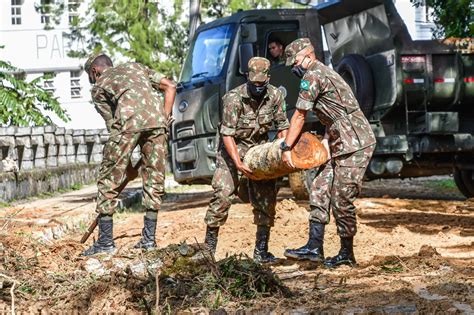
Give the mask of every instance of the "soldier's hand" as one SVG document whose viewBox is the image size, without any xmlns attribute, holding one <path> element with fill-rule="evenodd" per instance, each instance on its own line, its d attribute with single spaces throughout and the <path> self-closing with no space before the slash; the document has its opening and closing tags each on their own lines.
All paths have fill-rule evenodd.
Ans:
<svg viewBox="0 0 474 315">
<path fill-rule="evenodd" d="M 255 180 L 256 180 L 255 176 L 253 176 L 253 172 L 252 171 L 248 166 L 243 163 L 239 163 L 241 164 L 237 165 L 237 169 L 247 177 L 250 179 Z"/>
<path fill-rule="evenodd" d="M 282 160 L 288 168 L 296 168 L 293 163 L 291 157 L 291 152 L 289 151 L 285 151 L 283 152 L 282 153 Z"/>
</svg>

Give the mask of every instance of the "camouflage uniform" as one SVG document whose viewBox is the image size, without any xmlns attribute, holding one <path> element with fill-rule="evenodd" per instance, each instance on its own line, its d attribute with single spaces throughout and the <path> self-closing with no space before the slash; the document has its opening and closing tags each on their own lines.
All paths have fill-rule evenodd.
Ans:
<svg viewBox="0 0 474 315">
<path fill-rule="evenodd" d="M 325 224 L 329 223 L 329 209 L 332 209 L 336 222 L 338 233 L 341 237 L 350 237 L 356 234 L 356 219 L 354 202 L 360 191 L 363 177 L 375 147 L 376 140 L 369 123 L 360 109 L 359 105 L 350 87 L 337 72 L 317 60 L 306 72 L 301 81 L 299 95 L 296 108 L 303 110 L 313 110 L 322 124 L 326 126 L 326 132 L 329 136 L 328 140 L 332 159 L 324 165 L 319 168 L 318 173 L 312 184 L 310 200 L 311 211 L 309 220 Z M 289 45 L 285 51 L 287 58 L 287 65 L 293 64 L 295 55 L 310 44 L 308 39 L 300 39 Z"/>
<path fill-rule="evenodd" d="M 253 146 L 264 143 L 269 141 L 267 132 L 274 122 L 278 131 L 287 129 L 289 124 L 286 114 L 286 104 L 282 93 L 275 87 L 269 84 L 265 95 L 260 103 L 249 95 L 247 84 L 243 84 L 225 94 L 223 98 L 223 115 L 220 130 L 221 136 L 233 136 L 237 146 L 240 158 L 244 157 L 246 152 Z M 216 167 L 212 182 L 214 193 L 205 217 L 205 223 L 211 227 L 219 227 L 226 222 L 230 205 L 239 187 L 239 176 L 238 171 L 233 161 L 227 152 L 221 139 L 218 147 Z M 277 190 L 276 185 L 276 180 L 267 180 L 257 181 L 249 180 L 249 198 L 253 208 L 255 225 L 273 226 L 274 222 Z M 251 72 L 248 79 L 257 81 Z M 270 63 L 266 61 L 266 68 Z"/>
<path fill-rule="evenodd" d="M 280 55 L 278 58 L 274 58 L 271 62 L 271 65 L 274 66 L 280 65 L 284 65 L 286 61 L 284 54 Z"/>
<path fill-rule="evenodd" d="M 157 86 L 162 79 L 161 75 L 138 63 L 126 63 L 119 66 L 105 69 L 91 91 L 96 110 L 101 114 L 105 121 L 110 134 L 109 140 L 105 144 L 98 182 L 97 212 L 103 214 L 113 214 L 117 205 L 118 188 L 126 175 L 126 169 L 134 149 L 138 144 L 141 148 L 142 162 L 141 172 L 143 183 L 143 204 L 146 209 L 159 211 L 161 203 L 161 197 L 164 192 L 164 177 L 167 148 L 166 133 L 166 117 L 161 94 L 152 86 Z"/>
</svg>

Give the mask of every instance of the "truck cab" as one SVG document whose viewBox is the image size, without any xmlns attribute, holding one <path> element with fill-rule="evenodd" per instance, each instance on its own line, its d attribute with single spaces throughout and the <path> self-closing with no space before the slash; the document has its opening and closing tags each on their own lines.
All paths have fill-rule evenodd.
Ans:
<svg viewBox="0 0 474 315">
<path fill-rule="evenodd" d="M 228 91 L 246 82 L 246 77 L 248 60 L 254 56 L 264 56 L 271 60 L 267 45 L 276 38 L 285 45 L 300 37 L 310 37 L 314 43 L 321 43 L 321 28 L 318 23 L 317 10 L 256 10 L 239 12 L 229 17 L 223 18 L 199 27 L 193 40 L 181 73 L 173 114 L 176 119 L 172 127 L 172 139 L 171 143 L 173 172 L 176 181 L 180 183 L 210 183 L 215 169 L 215 160 L 217 145 L 216 135 L 222 115 L 222 97 Z M 290 67 L 280 64 L 272 67 L 270 71 L 270 83 L 281 89 L 286 98 L 288 115 L 293 113 L 298 93 L 299 79 L 292 74 Z M 316 117 L 311 115 L 306 126 L 308 130 L 316 127 Z M 316 51 L 318 58 L 324 58 L 322 46 L 317 46 Z"/>
<path fill-rule="evenodd" d="M 276 38 L 285 45 L 297 38 L 308 37 L 314 45 L 317 58 L 332 66 L 350 85 L 377 138 L 377 145 L 366 175 L 367 179 L 422 176 L 452 174 L 461 192 L 467 197 L 474 197 L 474 102 L 474 52 L 435 40 L 417 41 L 412 40 L 406 26 L 396 10 L 392 0 L 333 0 L 311 9 L 292 9 L 243 11 L 199 27 L 194 37 L 182 71 L 173 114 L 176 120 L 172 127 L 172 162 L 175 179 L 181 183 L 209 183 L 214 172 L 217 137 L 222 108 L 221 98 L 228 91 L 245 82 L 246 64 L 252 56 L 264 56 L 271 60 L 267 47 L 270 41 Z M 288 117 L 293 114 L 299 89 L 299 79 L 292 74 L 290 68 L 280 64 L 272 67 L 270 83 L 281 89 L 286 98 Z M 308 189 L 314 170 L 299 175 L 300 184 L 290 179 L 291 186 Z M 309 115 L 304 129 L 322 134 L 324 130 L 314 115 Z M 322 29 L 331 55 L 323 54 Z"/>
</svg>

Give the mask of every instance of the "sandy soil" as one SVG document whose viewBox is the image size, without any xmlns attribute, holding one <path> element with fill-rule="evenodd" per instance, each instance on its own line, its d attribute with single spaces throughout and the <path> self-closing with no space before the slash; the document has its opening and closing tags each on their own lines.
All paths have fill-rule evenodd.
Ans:
<svg viewBox="0 0 474 315">
<path fill-rule="evenodd" d="M 267 298 L 237 303 L 232 301 L 221 306 L 228 311 L 235 311 L 241 308 L 263 313 L 305 313 L 326 311 L 330 313 L 381 313 L 406 314 L 431 313 L 474 314 L 474 200 L 463 200 L 458 192 L 416 182 L 385 181 L 366 185 L 363 196 L 357 200 L 358 212 L 358 233 L 355 239 L 355 252 L 358 263 L 357 268 L 341 267 L 332 271 L 312 263 L 297 262 L 283 259 L 272 269 L 293 292 L 293 296 L 289 298 Z M 203 220 L 210 195 L 209 190 L 195 193 L 184 192 L 171 194 L 159 215 L 157 242 L 160 247 L 184 241 L 191 243 L 203 241 L 205 228 Z M 0 255 L 3 248 L 10 247 L 29 252 L 30 258 L 37 260 L 39 265 L 48 268 L 50 274 L 73 274 L 84 265 L 85 258 L 76 258 L 81 250 L 92 243 L 91 238 L 85 246 L 78 243 L 81 233 L 76 232 L 50 244 L 39 244 L 20 234 L 13 236 L 15 230 L 11 226 L 9 236 L 0 236 Z M 307 240 L 307 202 L 294 202 L 288 189 L 282 189 L 279 194 L 276 222 L 271 234 L 270 249 L 276 256 L 283 258 L 284 248 L 302 246 Z M 238 201 L 233 204 L 226 225 L 221 228 L 216 258 L 220 259 L 232 254 L 244 253 L 251 256 L 253 252 L 255 229 L 251 207 Z M 115 233 L 118 256 L 125 255 L 127 251 L 139 238 L 142 225 L 142 212 L 126 212 L 115 215 Z M 54 308 L 54 304 L 28 299 L 28 294 L 22 291 L 17 295 L 17 307 L 21 310 L 36 310 L 46 307 Z M 325 256 L 335 255 L 340 246 L 334 223 L 332 221 L 326 230 L 325 243 Z M 14 265 L 10 259 L 7 264 L 0 266 L 0 273 L 17 279 L 19 287 L 29 273 L 21 268 L 21 261 Z M 101 301 L 86 306 L 89 311 L 144 311 L 135 305 L 115 305 Z M 9 291 L 3 290 L 0 284 L 0 309 L 9 310 L 11 303 Z M 63 305 L 72 309 L 85 306 L 72 301 Z M 205 309 L 194 306 L 190 311 L 208 313 Z M 31 275 L 37 281 L 41 281 L 41 274 Z M 49 290 L 59 290 L 57 285 Z"/>
</svg>

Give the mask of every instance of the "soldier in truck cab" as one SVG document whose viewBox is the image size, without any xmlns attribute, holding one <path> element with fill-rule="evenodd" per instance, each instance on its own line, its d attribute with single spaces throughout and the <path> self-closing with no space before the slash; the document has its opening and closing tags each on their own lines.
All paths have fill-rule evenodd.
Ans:
<svg viewBox="0 0 474 315">
<path fill-rule="evenodd" d="M 308 38 L 301 38 L 294 41 L 285 48 L 286 66 L 292 66 L 292 72 L 301 79 L 298 99 L 296 105 L 296 110 L 292 117 L 288 134 L 281 147 L 282 151 L 282 160 L 290 167 L 294 167 L 291 159 L 290 150 L 301 131 L 308 111 L 313 110 L 320 121 L 326 128 L 323 143 L 329 151 L 331 159 L 320 167 L 311 187 L 310 201 L 309 238 L 307 244 L 297 249 L 287 249 L 284 254 L 289 258 L 322 262 L 328 267 L 335 267 L 342 264 L 354 265 L 356 263 L 353 251 L 353 238 L 356 233 L 356 219 L 354 202 L 360 191 L 363 177 L 375 147 L 375 137 L 368 121 L 362 112 L 356 99 L 350 87 L 337 72 L 316 59 L 313 46 Z M 325 225 L 329 223 L 331 209 L 335 218 L 337 230 L 341 240 L 341 247 L 339 253 L 334 257 L 324 260 L 323 245 Z"/>
<path fill-rule="evenodd" d="M 272 58 L 270 59 L 271 63 L 272 66 L 281 65 L 285 64 L 285 60 L 284 53 L 285 48 L 282 42 L 278 39 L 274 39 L 269 41 L 268 47 L 269 53 L 270 54 Z"/>
<path fill-rule="evenodd" d="M 248 81 L 225 94 L 223 98 L 223 114 L 220 129 L 220 137 L 216 159 L 216 169 L 212 181 L 212 186 L 214 190 L 205 218 L 205 222 L 207 226 L 205 240 L 206 247 L 214 254 L 216 250 L 219 227 L 226 223 L 231 203 L 239 188 L 239 176 L 245 176 L 249 178 L 248 191 L 250 201 L 253 207 L 254 222 L 257 226 L 256 239 L 254 254 L 255 261 L 262 263 L 271 263 L 277 260 L 268 250 L 268 243 L 270 235 L 270 229 L 274 224 L 277 189 L 276 188 L 276 180 L 252 180 L 252 172 L 242 161 L 246 152 L 252 147 L 269 141 L 268 132 L 274 123 L 280 138 L 284 137 L 289 124 L 286 114 L 286 106 L 284 98 L 280 90 L 268 83 L 270 63 L 266 58 L 254 57 L 248 63 Z"/>
</svg>

